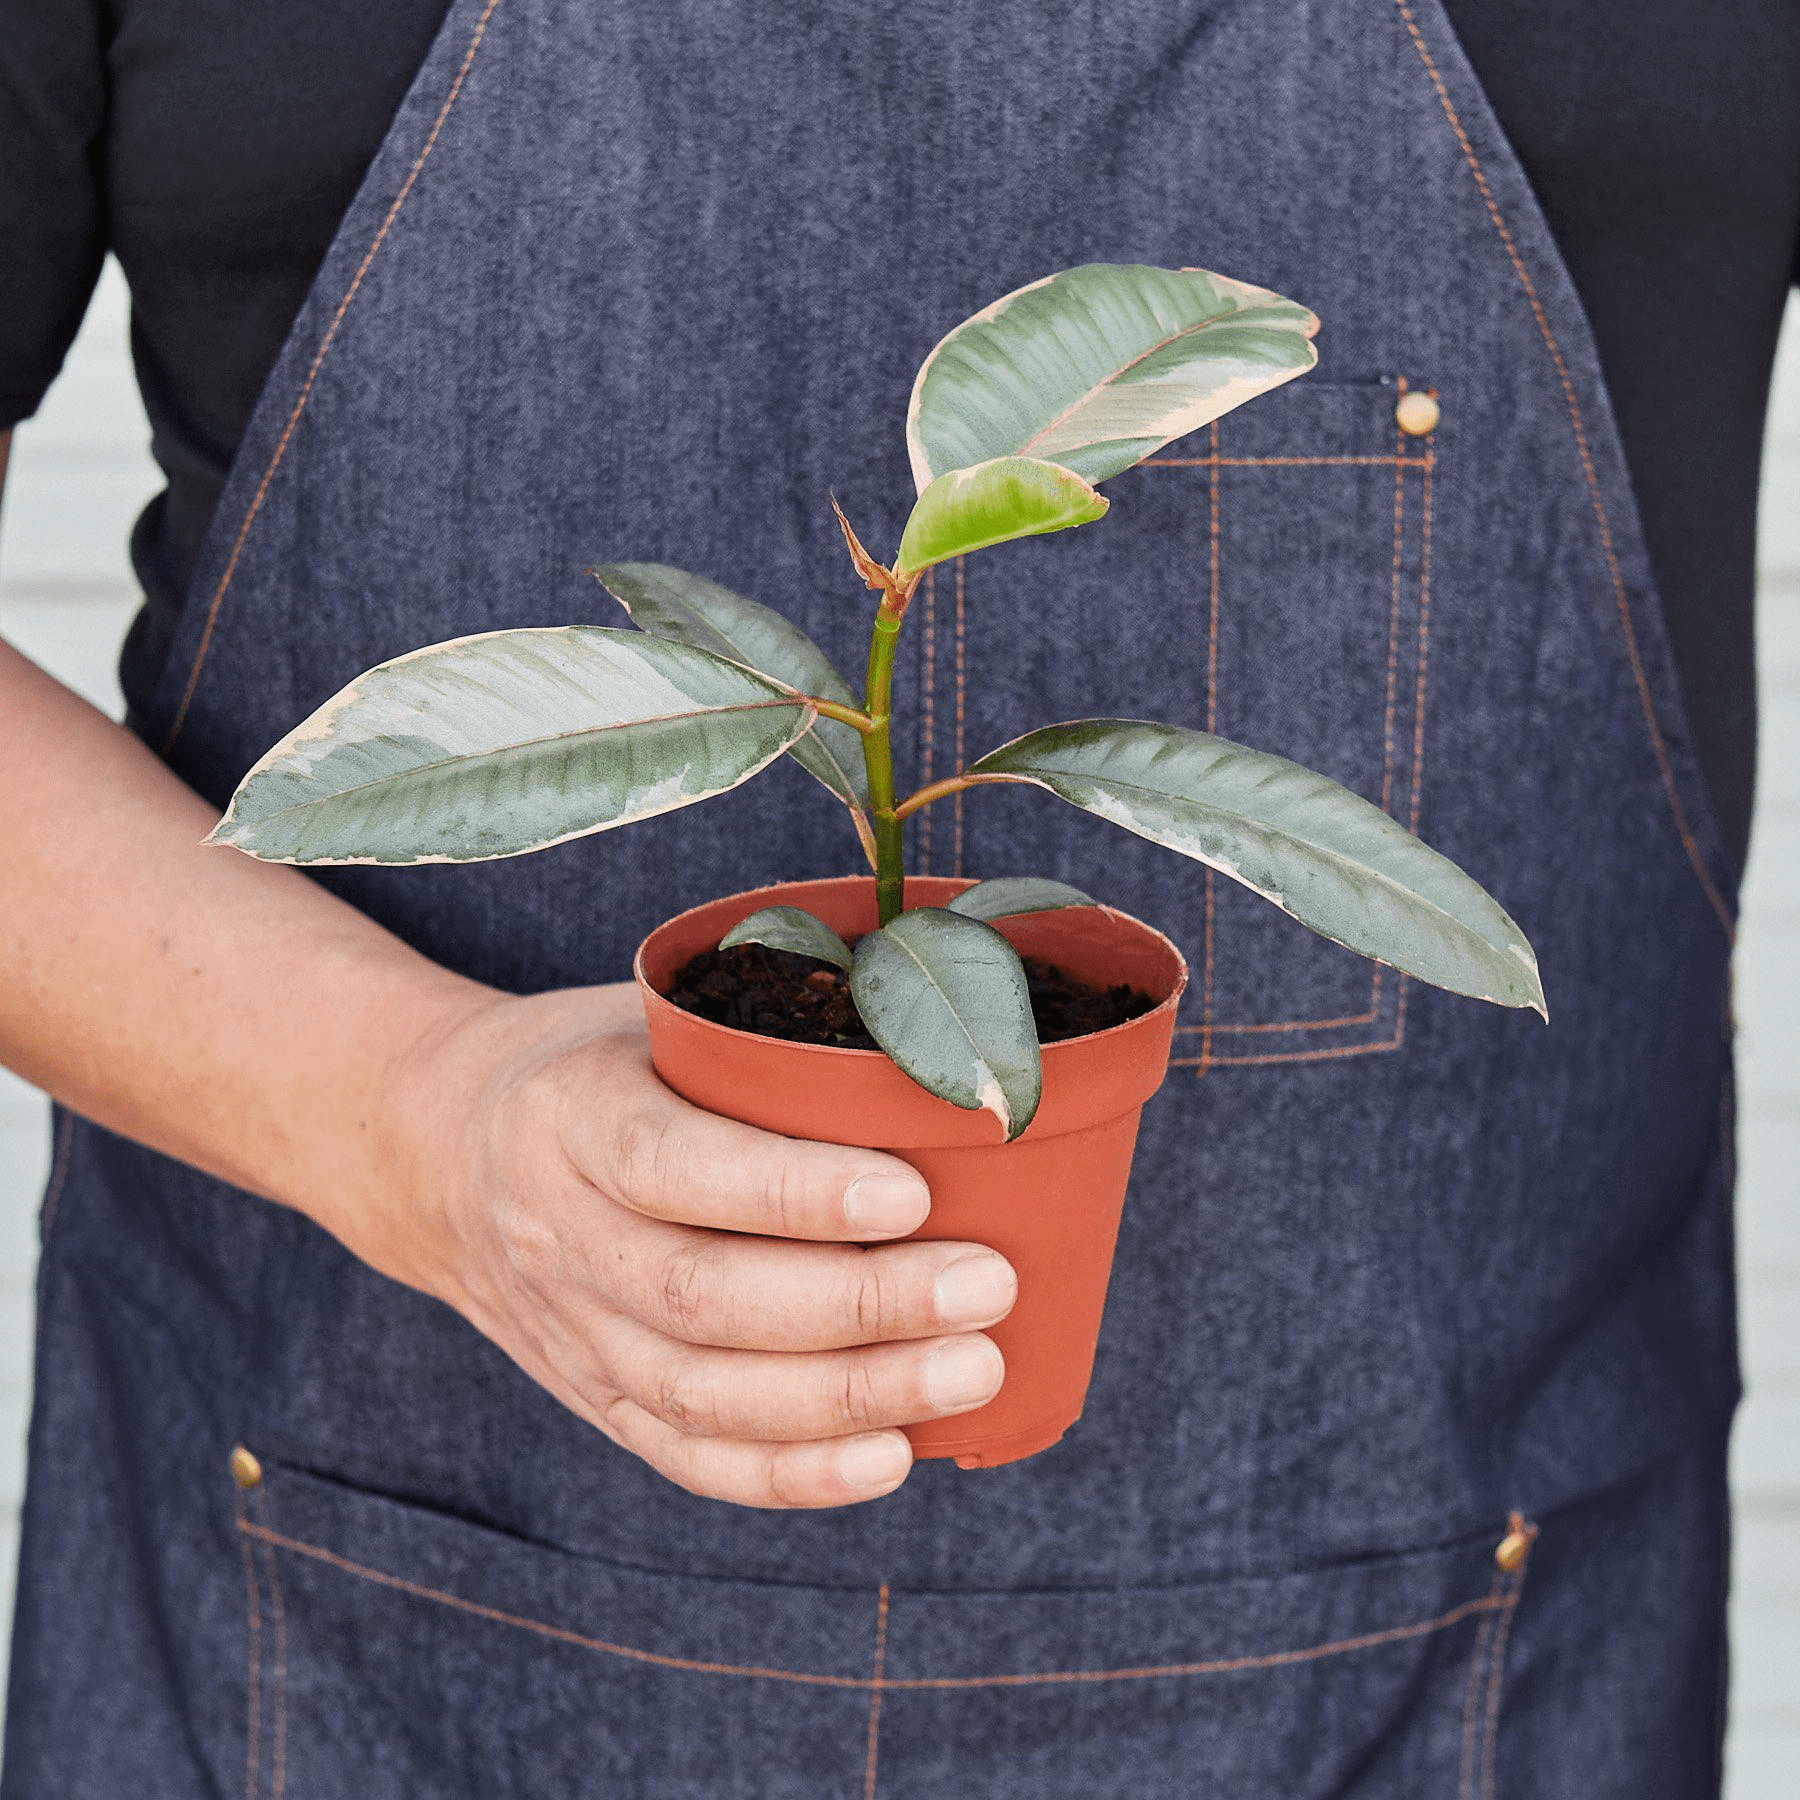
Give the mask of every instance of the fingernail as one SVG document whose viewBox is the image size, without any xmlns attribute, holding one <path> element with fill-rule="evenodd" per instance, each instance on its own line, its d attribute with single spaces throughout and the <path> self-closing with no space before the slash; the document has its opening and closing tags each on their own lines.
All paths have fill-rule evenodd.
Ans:
<svg viewBox="0 0 1800 1800">
<path fill-rule="evenodd" d="M 840 1476 L 849 1486 L 865 1489 L 888 1487 L 898 1481 L 910 1468 L 911 1454 L 905 1442 L 888 1435 L 870 1435 L 855 1439 L 841 1450 L 838 1464 Z"/>
<path fill-rule="evenodd" d="M 961 1339 L 943 1346 L 933 1352 L 926 1366 L 926 1387 L 933 1404 L 943 1410 L 966 1406 L 989 1398 L 998 1388 L 1004 1373 L 1004 1364 L 998 1349 L 988 1341 L 979 1339 Z"/>
<path fill-rule="evenodd" d="M 846 1216 L 853 1229 L 871 1235 L 896 1235 L 916 1229 L 928 1215 L 930 1204 L 929 1191 L 920 1180 L 907 1176 L 880 1174 L 860 1177 L 851 1183 L 845 1194 L 844 1207 Z"/>
<path fill-rule="evenodd" d="M 972 1325 L 990 1323 L 1005 1314 L 1016 1295 L 1016 1279 L 1010 1265 L 999 1255 L 984 1253 L 955 1261 L 940 1274 L 934 1291 L 939 1320 L 948 1325 Z"/>
</svg>

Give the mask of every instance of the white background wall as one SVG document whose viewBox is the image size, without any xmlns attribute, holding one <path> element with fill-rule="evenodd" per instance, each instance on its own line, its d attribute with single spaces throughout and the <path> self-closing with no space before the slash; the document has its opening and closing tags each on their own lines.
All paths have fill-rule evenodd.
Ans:
<svg viewBox="0 0 1800 1800">
<path fill-rule="evenodd" d="M 1745 1348 L 1749 1398 L 1734 1439 L 1738 1516 L 1733 1719 L 1729 1800 L 1793 1800 L 1800 1791 L 1800 299 L 1790 305 L 1765 472 L 1759 610 L 1762 701 L 1762 768 L 1737 967 L 1741 1062 L 1740 1189 Z M 109 712 L 121 710 L 112 664 L 136 600 L 125 549 L 131 520 L 158 487 L 126 352 L 126 299 L 115 269 L 110 267 L 65 372 L 40 415 L 17 433 L 0 534 L 0 633 Z M 50 1158 L 43 1099 L 0 1070 L 0 1613 L 9 1602 L 29 1381 L 36 1206 Z"/>
</svg>

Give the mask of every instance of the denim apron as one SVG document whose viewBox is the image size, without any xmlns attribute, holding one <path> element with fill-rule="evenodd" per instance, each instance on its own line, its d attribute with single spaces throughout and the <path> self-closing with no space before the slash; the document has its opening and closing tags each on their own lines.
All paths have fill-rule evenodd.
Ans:
<svg viewBox="0 0 1800 1800">
<path fill-rule="evenodd" d="M 959 797 L 920 820 L 914 869 L 1072 878 L 1174 934 L 1195 966 L 1170 1078 L 1146 1111 L 1087 1414 L 1054 1451 L 993 1472 L 924 1463 L 892 1498 L 826 1513 L 753 1512 L 683 1493 L 560 1408 L 455 1314 L 368 1271 L 307 1221 L 65 1115 L 46 1213 L 38 1366 L 4 1794 L 27 1796 L 937 1798 L 948 1799 L 1701 1796 L 1714 1782 L 1723 1573 L 1722 1444 L 1737 1391 L 1731 1287 L 1727 975 L 1735 878 L 1701 785 L 1594 342 L 1543 219 L 1435 0 L 926 0 L 772 8 L 729 1 L 456 0 L 299 317 L 244 443 L 160 688 L 133 696 L 133 725 L 215 803 L 269 743 L 365 666 L 433 640 L 503 626 L 622 621 L 582 568 L 597 558 L 662 559 L 754 592 L 857 668 L 869 617 L 826 502 L 832 488 L 872 547 L 895 543 L 912 492 L 900 426 L 913 372 L 939 335 L 1001 292 L 1090 259 L 1212 267 L 1301 298 L 1324 318 L 1320 368 L 1112 481 L 1103 524 L 938 569 L 917 601 L 896 677 L 914 778 L 936 778 L 1031 725 L 1099 713 L 1185 721 L 1317 765 L 1383 806 L 1490 885 L 1540 950 L 1551 1024 L 1442 994 L 1332 946 L 1202 869 L 1022 789 Z M 331 872 L 328 885 L 443 964 L 515 991 L 620 979 L 650 926 L 718 892 L 860 866 L 844 815 L 788 764 L 708 805 L 498 865 Z"/>
</svg>

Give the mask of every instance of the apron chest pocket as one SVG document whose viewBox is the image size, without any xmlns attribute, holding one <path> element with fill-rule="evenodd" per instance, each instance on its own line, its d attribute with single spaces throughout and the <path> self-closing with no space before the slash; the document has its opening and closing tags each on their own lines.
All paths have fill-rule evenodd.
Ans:
<svg viewBox="0 0 1800 1800">
<path fill-rule="evenodd" d="M 1153 718 L 1217 733 L 1323 771 L 1417 830 L 1429 725 L 1433 434 L 1402 432 L 1396 414 L 1408 384 L 1399 377 L 1336 386 L 1307 377 L 1262 397 L 1104 485 L 1113 508 L 1097 525 L 1004 547 L 937 572 L 925 594 L 919 676 L 928 704 L 920 762 L 934 776 L 1039 723 L 1096 715 Z M 1179 943 L 1195 971 L 1175 1039 L 1175 1062 L 1201 1071 L 1392 1051 L 1405 1040 L 1406 979 L 1317 937 L 1232 881 L 1035 795 L 991 790 L 935 809 L 923 867 L 988 876 L 1026 870 L 1068 878 L 1161 927 Z M 1407 409 L 1415 427 L 1435 410 Z"/>
</svg>

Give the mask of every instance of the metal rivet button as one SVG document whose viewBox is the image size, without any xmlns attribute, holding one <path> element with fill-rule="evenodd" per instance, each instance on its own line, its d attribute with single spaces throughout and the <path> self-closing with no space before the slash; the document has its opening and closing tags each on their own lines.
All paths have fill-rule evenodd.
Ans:
<svg viewBox="0 0 1800 1800">
<path fill-rule="evenodd" d="M 1537 1533 L 1536 1527 L 1528 1524 L 1519 1513 L 1509 1515 L 1509 1530 L 1494 1551 L 1495 1564 L 1505 1573 L 1515 1573 L 1524 1565 Z"/>
<path fill-rule="evenodd" d="M 232 1450 L 229 1460 L 230 1473 L 240 1489 L 250 1489 L 259 1485 L 262 1479 L 262 1470 L 259 1460 L 246 1448 L 240 1445 Z"/>
<path fill-rule="evenodd" d="M 1435 397 L 1429 393 L 1420 391 L 1409 391 L 1401 395 L 1395 410 L 1396 423 L 1403 433 L 1413 436 L 1426 436 L 1435 429 L 1440 419 L 1440 407 Z"/>
</svg>

